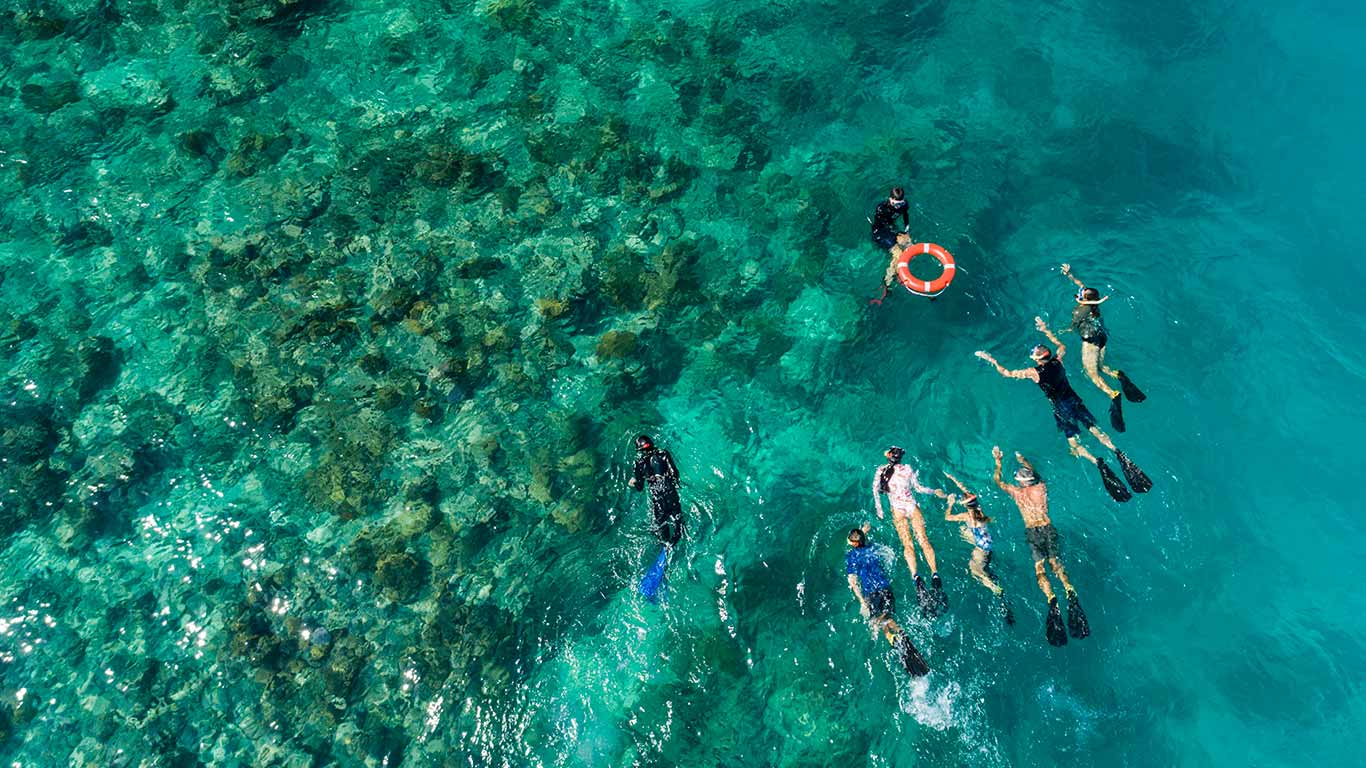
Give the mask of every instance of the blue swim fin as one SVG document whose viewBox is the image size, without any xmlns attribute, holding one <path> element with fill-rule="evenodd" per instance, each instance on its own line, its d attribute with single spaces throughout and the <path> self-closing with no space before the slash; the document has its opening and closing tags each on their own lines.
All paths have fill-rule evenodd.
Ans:
<svg viewBox="0 0 1366 768">
<path fill-rule="evenodd" d="M 643 577 L 638 588 L 641 595 L 651 602 L 657 602 L 663 594 L 665 583 L 665 573 L 668 557 L 668 547 L 662 549 L 654 563 Z"/>
</svg>

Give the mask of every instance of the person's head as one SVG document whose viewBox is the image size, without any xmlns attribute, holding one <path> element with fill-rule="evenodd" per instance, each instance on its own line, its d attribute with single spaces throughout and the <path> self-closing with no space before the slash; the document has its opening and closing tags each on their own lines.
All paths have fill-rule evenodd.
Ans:
<svg viewBox="0 0 1366 768">
<path fill-rule="evenodd" d="M 978 497 L 974 494 L 968 494 L 963 500 L 963 504 L 975 520 L 979 522 L 990 522 L 990 518 L 988 518 L 982 509 Z"/>
<path fill-rule="evenodd" d="M 654 445 L 651 437 L 642 433 L 635 438 L 635 444 L 638 450 L 642 452 L 650 450 L 654 447 Z"/>
<path fill-rule="evenodd" d="M 1077 304 L 1097 307 L 1109 298 L 1108 296 L 1102 297 L 1098 289 L 1091 287 L 1084 287 L 1078 290 L 1076 297 Z"/>
<path fill-rule="evenodd" d="M 1052 351 L 1045 345 L 1040 344 L 1033 347 L 1030 354 L 1035 363 L 1040 365 L 1047 362 L 1052 359 L 1053 355 Z"/>
<path fill-rule="evenodd" d="M 890 463 L 895 464 L 900 463 L 904 455 L 904 451 L 902 448 L 895 446 L 891 446 L 883 453 Z"/>
<path fill-rule="evenodd" d="M 849 545 L 856 548 L 860 548 L 865 546 L 867 540 L 866 535 L 862 529 L 858 528 L 852 528 L 849 533 L 847 539 Z"/>
<path fill-rule="evenodd" d="M 1022 486 L 1027 487 L 1035 485 L 1041 482 L 1041 480 L 1037 473 L 1027 467 L 1021 467 L 1017 469 L 1014 476 L 1017 483 Z"/>
<path fill-rule="evenodd" d="M 890 189 L 890 200 L 895 203 L 904 201 L 905 197 L 904 188 L 897 186 Z"/>
</svg>

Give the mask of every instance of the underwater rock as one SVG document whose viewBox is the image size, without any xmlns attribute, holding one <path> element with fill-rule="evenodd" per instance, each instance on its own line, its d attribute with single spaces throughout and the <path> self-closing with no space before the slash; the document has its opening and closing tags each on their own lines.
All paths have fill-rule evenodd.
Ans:
<svg viewBox="0 0 1366 768">
<path fill-rule="evenodd" d="M 619 359 L 629 356 L 636 350 L 638 337 L 634 332 L 611 330 L 602 336 L 595 348 L 595 354 L 601 359 Z"/>
<path fill-rule="evenodd" d="M 80 100 L 79 84 L 74 80 L 64 80 L 29 82 L 20 87 L 20 99 L 26 107 L 41 114 L 47 115 Z"/>
<path fill-rule="evenodd" d="M 425 571 L 424 564 L 405 551 L 380 557 L 375 568 L 375 584 L 392 598 L 404 601 L 411 598 L 424 584 Z"/>
<path fill-rule="evenodd" d="M 349 634 L 335 641 L 330 655 L 322 669 L 322 675 L 327 693 L 331 696 L 339 697 L 345 700 L 349 699 L 359 675 L 369 661 L 369 649 L 367 643 Z"/>
</svg>

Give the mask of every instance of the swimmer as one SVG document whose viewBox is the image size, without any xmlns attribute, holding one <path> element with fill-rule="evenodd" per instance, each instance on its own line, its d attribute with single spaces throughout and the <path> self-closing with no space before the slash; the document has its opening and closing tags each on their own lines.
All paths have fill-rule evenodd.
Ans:
<svg viewBox="0 0 1366 768">
<path fill-rule="evenodd" d="M 905 197 L 904 189 L 898 186 L 891 189 L 888 199 L 879 203 L 871 219 L 871 236 L 874 243 L 879 247 L 890 252 L 894 262 L 900 251 L 910 244 L 909 229 L 909 204 Z M 902 226 L 900 230 L 896 230 L 895 221 L 898 217 L 902 219 Z M 895 274 L 894 266 L 889 272 L 888 285 Z"/>
<path fill-rule="evenodd" d="M 921 483 L 915 470 L 902 462 L 904 449 L 892 445 L 883 454 L 889 461 L 875 472 L 872 488 L 878 519 L 884 519 L 881 495 L 886 494 L 891 502 L 894 524 L 903 548 L 903 555 L 915 583 L 918 601 L 924 616 L 934 618 L 949 606 L 937 568 L 936 554 L 928 539 L 924 519 L 913 492 L 931 493 L 940 498 L 948 498 L 943 490 L 929 488 Z M 932 595 L 925 589 L 923 581 L 919 575 L 913 541 L 918 541 L 922 555 L 931 569 Z"/>
<path fill-rule="evenodd" d="M 949 494 L 945 517 L 946 521 L 963 523 L 962 538 L 974 546 L 969 568 L 970 574 L 997 597 L 1002 618 L 1009 626 L 1014 624 L 1013 613 L 1004 595 L 1004 590 L 996 580 L 991 568 L 993 553 L 993 542 L 988 525 L 993 521 L 982 510 L 977 495 L 972 493 L 954 476 L 946 472 L 946 476 L 965 494 L 960 500 L 955 494 Z M 953 514 L 954 505 L 960 501 L 966 512 Z"/>
<path fill-rule="evenodd" d="M 1108 334 L 1101 316 L 1100 307 L 1109 297 L 1102 297 L 1096 288 L 1088 287 L 1073 274 L 1069 264 L 1061 264 L 1061 272 L 1076 284 L 1078 289 L 1071 327 L 1082 338 L 1082 358 L 1083 368 L 1092 382 L 1111 399 L 1110 416 L 1112 425 L 1118 432 L 1125 432 L 1121 403 L 1121 392 L 1108 384 L 1105 376 L 1115 379 L 1123 390 L 1123 397 L 1132 402 L 1141 402 L 1147 398 L 1122 371 L 1111 368 L 1104 364 Z"/>
<path fill-rule="evenodd" d="M 670 453 L 654 446 L 651 436 L 641 435 L 635 439 L 638 454 L 628 486 L 638 492 L 648 488 L 650 505 L 653 519 L 652 531 L 666 546 L 675 546 L 681 538 L 683 530 L 682 510 L 678 493 L 679 473 Z"/>
<path fill-rule="evenodd" d="M 1066 437 L 1072 455 L 1085 459 L 1097 467 L 1106 489 L 1116 501 L 1126 502 L 1133 496 L 1103 460 L 1090 453 L 1080 442 L 1081 431 L 1085 428 L 1102 445 L 1113 452 L 1134 492 L 1144 493 L 1151 489 L 1151 480 L 1123 452 L 1118 449 L 1108 435 L 1099 429 L 1094 418 L 1068 381 L 1062 362 L 1067 349 L 1041 318 L 1035 317 L 1036 326 L 1057 348 L 1056 354 L 1045 345 L 1032 346 L 1030 353 L 1035 365 L 1030 368 L 1011 370 L 1005 368 L 989 353 L 979 350 L 976 356 L 994 366 L 999 374 L 1007 378 L 1031 380 L 1037 384 L 1051 404 L 1057 427 Z"/>
<path fill-rule="evenodd" d="M 870 547 L 867 534 L 869 527 L 866 523 L 863 527 L 850 530 L 847 540 L 850 548 L 846 555 L 846 571 L 849 587 L 859 601 L 862 616 L 870 621 L 874 638 L 881 629 L 890 644 L 894 647 L 903 666 L 912 676 L 922 676 L 929 673 L 929 666 L 894 619 L 895 597 L 876 547 Z"/>
<path fill-rule="evenodd" d="M 1016 486 L 1002 481 L 1002 461 L 1003 453 L 999 447 L 992 447 L 995 466 L 993 478 L 996 484 L 1016 502 L 1025 525 L 1025 534 L 1033 555 L 1037 582 L 1047 601 L 1046 635 L 1049 643 L 1055 646 L 1065 645 L 1069 631 L 1073 638 L 1082 639 L 1090 635 L 1089 623 L 1072 586 L 1060 561 L 1058 535 L 1048 515 L 1047 487 L 1030 463 L 1019 453 L 1014 454 L 1020 466 L 1015 474 Z M 1063 623 L 1056 596 L 1047 575 L 1045 562 L 1064 587 L 1068 603 L 1067 632 L 1063 628 Z"/>
</svg>

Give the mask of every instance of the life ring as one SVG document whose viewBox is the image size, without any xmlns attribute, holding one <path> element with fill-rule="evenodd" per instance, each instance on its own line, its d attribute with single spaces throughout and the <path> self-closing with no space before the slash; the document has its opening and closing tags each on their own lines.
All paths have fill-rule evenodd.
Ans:
<svg viewBox="0 0 1366 768">
<path fill-rule="evenodd" d="M 953 281 L 956 271 L 954 258 L 945 248 L 933 243 L 915 243 L 904 249 L 896 260 L 896 272 L 898 280 L 908 291 L 920 295 L 933 297 L 943 292 Z M 910 273 L 909 264 L 914 257 L 921 254 L 929 254 L 939 262 L 943 270 L 939 277 L 931 281 L 922 280 Z"/>
</svg>

